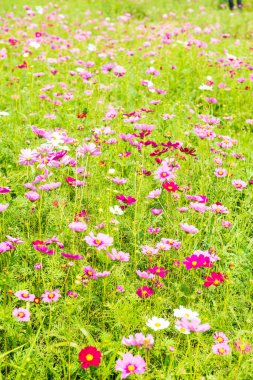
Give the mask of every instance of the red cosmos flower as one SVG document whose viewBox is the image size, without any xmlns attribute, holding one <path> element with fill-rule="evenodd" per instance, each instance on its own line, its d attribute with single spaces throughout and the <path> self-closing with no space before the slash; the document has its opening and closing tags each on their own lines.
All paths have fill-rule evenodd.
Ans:
<svg viewBox="0 0 253 380">
<path fill-rule="evenodd" d="M 205 276 L 205 280 L 204 285 L 206 287 L 208 287 L 212 285 L 217 286 L 225 281 L 225 277 L 222 273 L 218 272 L 212 272 L 210 276 Z"/>
<path fill-rule="evenodd" d="M 174 143 L 173 143 L 170 141 L 166 143 L 161 143 L 162 146 L 169 148 L 170 151 L 172 151 L 176 149 L 180 148 L 180 144 L 178 142 Z"/>
<path fill-rule="evenodd" d="M 136 199 L 130 196 L 125 196 L 121 194 L 122 195 L 116 196 L 116 200 L 117 198 L 121 203 L 125 203 L 129 205 L 130 205 L 136 202 Z"/>
<path fill-rule="evenodd" d="M 163 278 L 166 276 L 169 271 L 162 267 L 155 266 L 152 268 L 148 268 L 147 271 L 160 277 Z"/>
<path fill-rule="evenodd" d="M 154 293 L 154 290 L 152 288 L 145 286 L 142 287 L 137 289 L 136 294 L 141 298 L 147 298 L 151 297 Z"/>
<path fill-rule="evenodd" d="M 100 365 L 101 361 L 102 353 L 94 347 L 92 346 L 87 346 L 80 351 L 79 354 L 78 358 L 81 363 L 81 367 L 85 369 L 90 368 L 88 367 L 93 366 L 97 367 Z"/>
<path fill-rule="evenodd" d="M 182 152 L 186 154 L 188 154 L 192 156 L 196 156 L 196 153 L 195 155 L 196 150 L 194 149 L 185 148 L 181 147 L 180 150 Z"/>
<path fill-rule="evenodd" d="M 38 297 L 35 297 L 33 302 L 36 304 L 39 304 L 41 301 L 42 300 Z"/>
<path fill-rule="evenodd" d="M 150 154 L 151 157 L 155 156 L 159 156 L 168 151 L 168 148 L 164 148 L 161 150 L 157 149 L 155 150 L 151 153 Z"/>
<path fill-rule="evenodd" d="M 179 187 L 176 183 L 171 181 L 172 182 L 164 182 L 162 183 L 162 187 L 169 192 L 174 192 L 178 190 L 179 188 Z"/>
</svg>

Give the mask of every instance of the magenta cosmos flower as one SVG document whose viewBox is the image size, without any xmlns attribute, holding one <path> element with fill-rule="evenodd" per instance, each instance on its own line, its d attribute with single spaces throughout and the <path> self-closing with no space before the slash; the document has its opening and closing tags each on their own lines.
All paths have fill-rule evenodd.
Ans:
<svg viewBox="0 0 253 380">
<path fill-rule="evenodd" d="M 137 289 L 136 294 L 141 298 L 147 298 L 151 297 L 154 293 L 154 290 L 152 288 L 145 286 L 142 287 Z"/>
<path fill-rule="evenodd" d="M 192 225 L 188 225 L 187 223 L 180 223 L 180 227 L 186 232 L 191 234 L 195 234 L 199 232 L 199 231 L 196 227 Z"/>
<path fill-rule="evenodd" d="M 19 322 L 26 322 L 30 321 L 30 313 L 27 309 L 23 308 L 15 308 L 12 313 L 13 317 L 17 318 Z"/>
<path fill-rule="evenodd" d="M 139 355 L 134 356 L 130 353 L 129 352 L 125 354 L 124 353 L 122 361 L 119 359 L 117 360 L 115 369 L 122 372 L 121 375 L 121 379 L 126 379 L 129 375 L 134 374 L 143 374 L 146 370 L 146 363 L 143 358 Z"/>
<path fill-rule="evenodd" d="M 50 291 L 45 291 L 45 292 L 42 296 L 42 298 L 43 302 L 50 303 L 57 301 L 60 297 L 61 297 L 60 292 L 57 288 L 56 290 Z"/>
<path fill-rule="evenodd" d="M 96 236 L 91 232 L 88 237 L 86 235 L 84 239 L 88 245 L 96 247 L 99 251 L 105 249 L 107 248 L 105 247 L 111 246 L 113 242 L 113 238 L 108 235 L 100 233 Z"/>
<path fill-rule="evenodd" d="M 33 302 L 35 298 L 35 295 L 34 294 L 30 294 L 27 290 L 21 290 L 14 293 L 14 294 L 19 300 L 30 301 L 28 302 Z"/>
<path fill-rule="evenodd" d="M 73 260 L 82 260 L 85 258 L 82 255 L 78 254 L 74 254 L 63 252 L 61 252 L 61 255 L 66 258 Z"/>
<path fill-rule="evenodd" d="M 187 270 L 189 270 L 193 268 L 196 269 L 200 267 L 212 267 L 212 265 L 210 261 L 210 258 L 202 254 L 198 255 L 194 254 L 189 257 L 186 257 L 184 262 L 183 263 L 185 266 Z"/>
<path fill-rule="evenodd" d="M 0 194 L 5 194 L 10 192 L 12 190 L 8 187 L 0 187 Z"/>
</svg>

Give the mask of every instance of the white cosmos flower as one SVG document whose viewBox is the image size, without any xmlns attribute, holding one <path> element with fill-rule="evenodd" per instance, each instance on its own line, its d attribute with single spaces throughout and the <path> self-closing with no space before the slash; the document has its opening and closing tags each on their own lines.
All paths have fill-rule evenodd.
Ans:
<svg viewBox="0 0 253 380">
<path fill-rule="evenodd" d="M 179 308 L 174 310 L 174 316 L 178 318 L 186 318 L 190 321 L 197 318 L 199 316 L 198 312 L 193 311 L 190 309 L 184 308 L 183 306 L 179 306 Z"/>
<path fill-rule="evenodd" d="M 122 215 L 124 213 L 122 209 L 121 210 L 120 206 L 116 205 L 114 206 L 109 208 L 111 213 L 115 215 Z"/>
<path fill-rule="evenodd" d="M 40 43 L 39 43 L 36 41 L 31 41 L 29 44 L 29 46 L 34 48 L 37 49 L 40 47 Z"/>
<path fill-rule="evenodd" d="M 169 324 L 170 324 L 169 321 L 166 320 L 162 318 L 157 318 L 159 317 L 154 316 L 146 322 L 146 325 L 155 331 L 156 331 L 168 328 Z"/>
<path fill-rule="evenodd" d="M 208 86 L 208 85 L 203 84 L 199 86 L 199 89 L 202 90 L 209 90 L 209 91 L 213 90 L 212 86 Z"/>
<path fill-rule="evenodd" d="M 9 116 L 9 112 L 4 111 L 0 111 L 0 116 Z"/>
</svg>

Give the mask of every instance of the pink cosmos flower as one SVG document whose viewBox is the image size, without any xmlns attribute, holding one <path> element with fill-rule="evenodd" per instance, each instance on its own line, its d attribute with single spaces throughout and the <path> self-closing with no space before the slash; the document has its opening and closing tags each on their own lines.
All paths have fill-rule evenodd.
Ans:
<svg viewBox="0 0 253 380">
<path fill-rule="evenodd" d="M 161 209 L 152 209 L 150 210 L 153 215 L 159 215 L 164 211 Z"/>
<path fill-rule="evenodd" d="M 141 374 L 145 373 L 146 369 L 146 363 L 144 359 L 139 355 L 134 356 L 130 353 L 129 352 L 125 354 L 124 353 L 122 361 L 119 359 L 117 360 L 115 369 L 122 372 L 121 377 L 121 379 L 126 379 L 129 375 L 134 374 Z"/>
<path fill-rule="evenodd" d="M 118 77 L 124 76 L 126 73 L 126 72 L 125 68 L 119 65 L 115 65 L 117 66 L 114 66 L 113 70 L 113 74 Z"/>
<path fill-rule="evenodd" d="M 56 302 L 61 296 L 60 291 L 61 290 L 55 289 L 57 290 L 49 291 L 45 291 L 45 293 L 41 295 L 43 302 L 48 303 Z"/>
<path fill-rule="evenodd" d="M 26 322 L 30 321 L 30 313 L 27 309 L 23 308 L 15 308 L 12 313 L 13 316 L 18 319 L 19 322 Z"/>
<path fill-rule="evenodd" d="M 36 150 L 27 149 L 23 149 L 22 148 L 21 153 L 19 156 L 19 164 L 27 166 L 32 165 L 37 161 L 38 155 L 38 154 Z"/>
<path fill-rule="evenodd" d="M 223 343 L 227 343 L 228 341 L 228 339 L 226 335 L 222 332 L 216 332 L 213 337 L 214 337 L 215 341 L 215 342 L 220 344 Z"/>
<path fill-rule="evenodd" d="M 106 252 L 107 255 L 110 259 L 120 261 L 128 262 L 130 259 L 130 255 L 131 254 L 120 251 L 117 251 L 117 250 L 113 248 L 112 250 L 112 254 L 111 254 L 108 252 Z"/>
<path fill-rule="evenodd" d="M 252 351 L 252 346 L 251 344 L 247 342 L 242 342 L 239 338 L 236 343 L 235 341 L 234 343 L 235 349 L 241 353 L 242 354 L 248 353 Z"/>
<path fill-rule="evenodd" d="M 21 290 L 14 293 L 14 295 L 20 300 L 22 300 L 32 302 L 34 301 L 35 296 L 34 294 L 30 294 L 27 290 Z"/>
<path fill-rule="evenodd" d="M 241 180 L 234 180 L 233 179 L 232 184 L 238 191 L 242 191 L 244 187 L 245 188 L 247 185 L 247 183 Z"/>
<path fill-rule="evenodd" d="M 77 187 L 82 186 L 86 185 L 85 184 L 85 182 L 84 181 L 76 180 L 76 179 L 71 177 L 67 177 L 66 180 L 67 183 L 71 186 Z"/>
<path fill-rule="evenodd" d="M 191 202 L 190 204 L 190 208 L 191 208 L 196 211 L 202 213 L 206 211 L 207 209 L 207 208 L 204 203 L 195 202 Z"/>
<path fill-rule="evenodd" d="M 219 167 L 220 168 L 216 168 L 214 172 L 214 173 L 216 176 L 217 177 L 226 177 L 228 174 L 227 170 L 223 168 Z"/>
<path fill-rule="evenodd" d="M 146 246 L 141 246 L 142 252 L 143 254 L 148 255 L 154 255 L 158 253 L 158 249 L 153 248 L 149 246 L 145 245 Z"/>
<path fill-rule="evenodd" d="M 186 198 L 191 200 L 196 201 L 200 203 L 208 203 L 208 198 L 206 196 L 202 195 L 186 195 Z"/>
<path fill-rule="evenodd" d="M 223 214 L 227 214 L 228 212 L 227 208 L 226 207 L 221 205 L 222 204 L 213 204 L 212 206 L 211 204 L 210 210 L 215 213 L 220 214 L 218 213 Z"/>
<path fill-rule="evenodd" d="M 230 221 L 222 221 L 222 226 L 228 229 L 229 228 L 233 225 L 232 224 Z"/>
<path fill-rule="evenodd" d="M 38 200 L 39 198 L 40 200 L 40 195 L 35 191 L 32 191 L 25 193 L 25 197 L 31 201 L 33 202 Z"/>
<path fill-rule="evenodd" d="M 186 232 L 191 234 L 195 234 L 199 232 L 199 231 L 196 227 L 192 225 L 188 225 L 187 223 L 180 223 L 180 227 Z"/>
<path fill-rule="evenodd" d="M 188 207 L 178 207 L 177 209 L 181 212 L 187 212 L 188 211 Z"/>
<path fill-rule="evenodd" d="M 38 251 L 42 253 L 49 254 L 47 255 L 52 255 L 56 252 L 52 249 L 48 249 L 46 245 L 47 244 L 42 241 L 37 240 L 37 241 L 32 242 L 33 248 Z"/>
<path fill-rule="evenodd" d="M 208 323 L 202 324 L 199 318 L 197 318 L 189 320 L 187 318 L 183 317 L 181 320 L 177 320 L 176 323 L 177 326 L 189 331 L 196 332 L 204 332 L 209 330 L 210 329 L 210 325 Z"/>
<path fill-rule="evenodd" d="M 147 298 L 151 297 L 154 293 L 154 290 L 152 288 L 145 286 L 142 287 L 137 289 L 136 294 L 141 298 Z"/>
<path fill-rule="evenodd" d="M 157 198 L 161 195 L 162 191 L 162 189 L 156 189 L 154 190 L 153 190 L 148 194 L 146 198 L 153 199 Z"/>
<path fill-rule="evenodd" d="M 145 336 L 141 333 L 136 333 L 135 336 L 131 335 L 127 338 L 123 337 L 122 340 L 122 344 L 126 345 L 127 346 L 134 346 L 142 348 L 143 347 L 150 349 L 151 349 L 154 343 L 154 339 L 152 335 L 150 334 L 149 334 L 146 336 Z"/>
<path fill-rule="evenodd" d="M 61 186 L 61 182 L 56 182 L 54 183 L 44 184 L 40 186 L 39 187 L 40 190 L 50 191 L 55 189 Z"/>
<path fill-rule="evenodd" d="M 151 279 L 155 277 L 154 276 L 153 274 L 148 272 L 149 271 L 144 271 L 136 270 L 136 274 L 141 278 L 147 279 Z"/>
<path fill-rule="evenodd" d="M 125 292 L 125 290 L 123 286 L 121 285 L 117 285 L 117 286 L 116 290 L 121 293 Z"/>
<path fill-rule="evenodd" d="M 111 246 L 113 243 L 113 238 L 108 235 L 100 233 L 96 236 L 91 232 L 87 237 L 86 235 L 84 239 L 88 245 L 96 247 L 99 251 L 105 249 L 107 248 L 105 247 Z"/>
<path fill-rule="evenodd" d="M 78 232 L 82 232 L 86 230 L 87 230 L 87 227 L 86 223 L 82 222 L 73 222 L 69 224 L 69 228 L 73 230 L 74 231 Z"/>
<path fill-rule="evenodd" d="M 8 202 L 7 204 L 0 204 L 0 212 L 2 212 L 6 210 L 9 206 Z"/>
<path fill-rule="evenodd" d="M 148 232 L 151 234 L 156 234 L 160 232 L 161 230 L 161 228 L 159 227 L 148 227 Z"/>
<path fill-rule="evenodd" d="M 230 348 L 227 343 L 218 343 L 212 346 L 212 350 L 214 354 L 223 356 L 228 354 L 230 350 Z"/>
<path fill-rule="evenodd" d="M 6 237 L 11 243 L 16 244 L 24 244 L 24 240 L 23 242 L 21 239 L 13 237 L 9 235 L 6 235 Z"/>
<path fill-rule="evenodd" d="M 99 147 L 98 147 L 93 143 L 91 142 L 87 144 L 83 144 L 82 146 L 77 147 L 76 151 L 77 153 L 77 157 L 83 157 L 89 154 L 92 156 L 99 156 L 101 155 L 101 151 Z"/>
<path fill-rule="evenodd" d="M 115 177 L 116 178 L 111 178 L 111 180 L 115 183 L 120 185 L 123 184 L 127 183 L 128 179 Z"/>
</svg>

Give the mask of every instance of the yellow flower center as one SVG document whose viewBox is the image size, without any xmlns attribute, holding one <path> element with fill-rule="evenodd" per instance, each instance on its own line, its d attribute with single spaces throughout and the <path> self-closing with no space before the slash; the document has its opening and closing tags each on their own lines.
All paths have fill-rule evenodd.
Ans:
<svg viewBox="0 0 253 380">
<path fill-rule="evenodd" d="M 135 370 L 135 366 L 131 364 L 130 366 L 129 364 L 127 368 L 129 372 L 131 372 Z"/>
<path fill-rule="evenodd" d="M 94 357 L 92 354 L 87 354 L 86 357 L 87 362 L 88 361 L 92 361 Z"/>
<path fill-rule="evenodd" d="M 161 325 L 161 323 L 157 322 L 155 324 L 156 327 L 160 327 Z"/>
<path fill-rule="evenodd" d="M 97 239 L 95 240 L 95 244 L 100 245 L 101 244 L 101 240 Z"/>
<path fill-rule="evenodd" d="M 21 318 L 25 316 L 26 315 L 22 312 L 19 312 L 18 315 L 18 317 L 22 317 Z"/>
<path fill-rule="evenodd" d="M 55 295 L 54 293 L 49 293 L 48 298 L 52 299 L 56 296 Z"/>
<path fill-rule="evenodd" d="M 215 285 L 218 285 L 219 284 L 219 280 L 216 279 L 214 282 Z"/>
<path fill-rule="evenodd" d="M 225 349 L 223 348 L 221 348 L 219 349 L 218 350 L 219 353 L 224 353 L 225 351 Z"/>
<path fill-rule="evenodd" d="M 24 293 L 21 295 L 25 298 L 28 298 L 29 294 L 28 293 Z"/>
<path fill-rule="evenodd" d="M 167 175 L 167 173 L 166 172 L 162 172 L 161 175 L 162 177 L 166 177 Z"/>
<path fill-rule="evenodd" d="M 221 343 L 223 342 L 223 338 L 222 337 L 218 337 L 217 340 L 220 344 Z"/>
<path fill-rule="evenodd" d="M 198 265 L 197 264 L 197 261 L 193 261 L 192 264 L 194 266 Z"/>
</svg>

